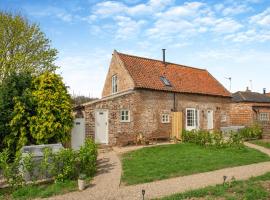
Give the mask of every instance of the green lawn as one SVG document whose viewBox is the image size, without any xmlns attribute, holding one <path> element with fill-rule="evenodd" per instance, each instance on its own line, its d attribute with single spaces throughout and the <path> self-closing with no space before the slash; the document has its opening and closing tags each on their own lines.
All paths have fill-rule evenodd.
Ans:
<svg viewBox="0 0 270 200">
<path fill-rule="evenodd" d="M 170 200 L 199 199 L 203 199 L 214 200 L 218 199 L 223 200 L 244 200 L 242 199 L 249 200 L 266 200 L 270 199 L 270 173 L 258 177 L 252 178 L 246 181 L 236 181 L 222 185 L 213 186 L 207 187 L 203 189 L 195 190 L 179 194 L 176 194 L 169 197 L 162 198 L 161 200 Z"/>
<path fill-rule="evenodd" d="M 174 145 L 158 146 L 145 148 L 124 154 L 122 158 L 122 164 L 123 170 L 122 179 L 122 183 L 128 185 L 155 181 L 156 180 L 166 179 L 172 177 L 181 176 L 210 171 L 230 167 L 251 164 L 270 160 L 270 157 L 256 150 L 245 147 L 240 149 L 236 148 L 227 148 L 219 149 L 212 147 L 204 147 L 193 144 L 176 144 Z"/>
<path fill-rule="evenodd" d="M 37 198 L 44 198 L 60 194 L 63 194 L 69 192 L 78 190 L 77 189 L 77 181 L 68 181 L 61 183 L 62 182 L 56 183 L 45 184 L 39 185 L 28 185 L 23 187 L 16 190 L 12 190 L 11 188 L 1 189 L 0 190 L 0 199 L 7 200 L 15 199 L 24 200 L 32 199 Z"/>
<path fill-rule="evenodd" d="M 260 140 L 256 140 L 252 141 L 249 141 L 249 142 L 257 145 L 262 146 L 266 148 L 269 148 L 270 150 L 270 141 Z"/>
</svg>

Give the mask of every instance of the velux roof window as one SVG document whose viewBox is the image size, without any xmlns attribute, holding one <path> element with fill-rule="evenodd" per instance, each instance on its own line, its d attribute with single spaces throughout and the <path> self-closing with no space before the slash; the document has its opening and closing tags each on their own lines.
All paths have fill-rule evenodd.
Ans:
<svg viewBox="0 0 270 200">
<path fill-rule="evenodd" d="M 160 77 L 160 78 L 162 82 L 163 82 L 165 86 L 167 86 L 171 87 L 172 86 L 169 80 L 163 76 Z"/>
</svg>

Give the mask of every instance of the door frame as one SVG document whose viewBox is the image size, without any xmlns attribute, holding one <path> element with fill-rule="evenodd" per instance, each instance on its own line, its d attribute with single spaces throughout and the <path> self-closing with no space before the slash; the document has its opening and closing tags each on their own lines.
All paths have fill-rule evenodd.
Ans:
<svg viewBox="0 0 270 200">
<path fill-rule="evenodd" d="M 84 145 L 86 137 L 85 132 L 85 118 L 75 118 L 73 121 L 73 127 L 71 133 L 71 148 L 77 150 L 79 150 L 80 146 Z M 81 135 L 83 139 L 82 144 L 76 145 L 77 144 L 76 141 L 79 141 L 75 139 L 78 134 L 77 130 L 77 126 L 80 126 L 78 125 L 82 126 L 82 135 Z"/>
<path fill-rule="evenodd" d="M 207 112 L 207 130 L 213 130 L 214 128 L 214 111 L 210 109 L 208 109 Z M 209 117 L 208 112 L 210 111 L 212 117 L 212 121 L 211 124 L 212 122 L 212 126 L 210 129 L 208 125 L 209 125 L 209 120 L 208 115 Z"/>
<path fill-rule="evenodd" d="M 193 130 L 197 130 L 199 126 L 199 119 L 200 121 L 199 116 L 199 110 L 198 110 L 195 108 L 186 108 L 185 119 L 186 117 L 185 123 L 186 121 L 185 125 L 185 129 L 189 131 Z M 194 125 L 193 127 L 189 126 L 188 125 L 188 121 L 187 112 L 188 110 L 192 110 L 194 113 Z"/>
<path fill-rule="evenodd" d="M 106 128 L 105 134 L 106 140 L 104 143 L 101 144 L 108 144 L 109 142 L 109 136 L 108 132 L 109 122 L 108 116 L 109 118 L 109 113 L 108 109 L 95 109 L 95 142 L 97 142 L 96 140 L 97 136 L 96 138 L 97 134 L 97 128 L 96 124 L 97 120 L 97 116 L 98 112 L 106 112 L 107 123 Z"/>
</svg>

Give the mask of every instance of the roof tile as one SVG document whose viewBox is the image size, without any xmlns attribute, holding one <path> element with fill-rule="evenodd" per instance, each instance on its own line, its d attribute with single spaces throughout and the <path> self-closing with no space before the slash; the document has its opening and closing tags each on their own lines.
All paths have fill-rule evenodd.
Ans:
<svg viewBox="0 0 270 200">
<path fill-rule="evenodd" d="M 158 90 L 180 92 L 187 93 L 191 93 L 213 95 L 218 96 L 231 97 L 231 95 L 207 70 L 195 68 L 177 64 L 170 63 L 166 62 L 165 64 L 161 61 L 152 59 L 129 55 L 117 52 L 117 53 L 127 69 L 134 81 L 136 88 L 141 88 Z M 171 87 L 164 85 L 160 78 L 162 76 L 169 80 Z"/>
</svg>

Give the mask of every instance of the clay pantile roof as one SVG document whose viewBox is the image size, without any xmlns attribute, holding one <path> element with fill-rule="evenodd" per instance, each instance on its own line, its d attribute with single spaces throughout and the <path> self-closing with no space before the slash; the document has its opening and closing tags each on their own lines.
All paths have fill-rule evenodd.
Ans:
<svg viewBox="0 0 270 200">
<path fill-rule="evenodd" d="M 270 97 L 267 96 L 263 94 L 255 92 L 247 91 L 243 92 L 239 91 L 240 92 L 237 92 L 233 94 L 232 95 L 233 98 L 231 99 L 235 102 L 246 102 L 263 103 L 270 103 Z"/>
<path fill-rule="evenodd" d="M 135 84 L 135 88 L 139 88 L 159 90 L 186 93 L 203 94 L 210 95 L 227 97 L 231 97 L 230 92 L 226 90 L 224 86 L 215 79 L 207 70 L 176 64 L 166 62 L 166 65 L 162 61 L 146 58 L 120 53 L 115 51 L 121 60 L 131 76 Z M 163 81 L 161 77 L 165 77 L 169 82 L 172 86 L 166 86 Z"/>
</svg>

